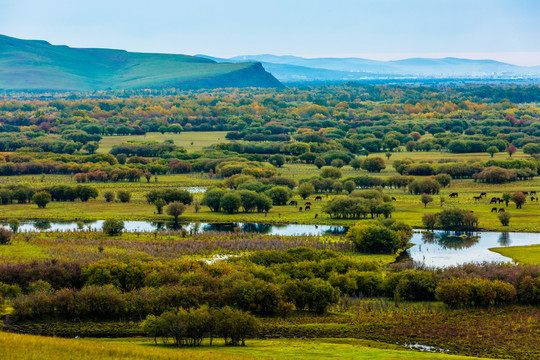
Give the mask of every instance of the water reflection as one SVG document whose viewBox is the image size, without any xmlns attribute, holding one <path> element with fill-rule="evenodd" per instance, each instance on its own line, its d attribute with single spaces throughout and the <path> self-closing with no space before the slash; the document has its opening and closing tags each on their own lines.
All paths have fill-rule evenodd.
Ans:
<svg viewBox="0 0 540 360">
<path fill-rule="evenodd" d="M 51 227 L 51 222 L 46 220 L 37 220 L 39 221 L 35 221 L 34 224 L 35 228 L 41 231 L 45 231 L 50 229 Z"/>
<path fill-rule="evenodd" d="M 504 246 L 509 246 L 511 243 L 510 234 L 507 232 L 501 232 L 498 241 L 499 245 Z"/>
<path fill-rule="evenodd" d="M 476 244 L 479 240 L 480 236 L 470 232 L 446 232 L 422 232 L 422 239 L 425 244 L 437 244 L 445 249 L 459 249 L 468 248 Z"/>
</svg>

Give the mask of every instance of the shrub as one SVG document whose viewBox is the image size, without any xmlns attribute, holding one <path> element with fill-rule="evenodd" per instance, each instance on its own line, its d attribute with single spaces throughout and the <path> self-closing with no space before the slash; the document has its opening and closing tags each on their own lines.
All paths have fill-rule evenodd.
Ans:
<svg viewBox="0 0 540 360">
<path fill-rule="evenodd" d="M 106 202 L 113 202 L 115 198 L 115 195 L 113 191 L 106 191 L 103 195 Z"/>
<path fill-rule="evenodd" d="M 42 191 L 35 193 L 32 198 L 32 200 L 38 207 L 39 208 L 45 208 L 47 204 L 51 201 L 51 194 L 47 192 L 43 191 Z"/>
<path fill-rule="evenodd" d="M 290 280 L 283 285 L 283 293 L 285 298 L 289 301 L 295 304 L 296 309 L 301 310 L 306 309 L 320 313 L 324 313 L 329 306 L 338 302 L 339 298 L 339 291 L 334 288 L 330 283 L 319 278 L 306 279 L 306 278 L 302 280 Z"/>
<path fill-rule="evenodd" d="M 415 301 L 430 301 L 435 299 L 435 294 L 438 283 L 438 277 L 436 273 L 431 271 L 410 270 L 406 270 L 388 276 L 384 283 L 384 289 L 387 296 L 394 296 L 395 299 L 403 299 Z"/>
<path fill-rule="evenodd" d="M 338 179 L 342 177 L 342 174 L 341 170 L 335 167 L 331 166 L 323 166 L 321 170 L 321 177 L 323 178 Z"/>
<path fill-rule="evenodd" d="M 478 307 L 498 306 L 508 304 L 516 300 L 516 290 L 514 286 L 508 283 L 498 280 L 491 280 L 475 278 L 476 279 L 465 279 L 453 278 L 439 284 L 436 290 L 436 295 L 438 299 L 442 301 L 451 308 Z"/>
<path fill-rule="evenodd" d="M 369 253 L 388 253 L 392 254 L 396 253 L 399 248 L 400 240 L 398 233 L 384 226 L 378 224 L 374 225 L 359 224 L 350 228 L 347 234 L 347 238 L 353 243 L 358 251 Z"/>
<path fill-rule="evenodd" d="M 421 194 L 426 194 L 430 195 L 434 194 L 438 194 L 440 190 L 440 185 L 438 181 L 436 181 L 434 177 L 424 179 L 420 180 L 415 180 L 408 185 L 409 191 L 410 192 L 416 195 Z"/>
<path fill-rule="evenodd" d="M 163 210 L 164 206 L 165 208 L 166 202 L 162 199 L 160 198 L 156 200 L 155 199 L 154 204 L 156 208 L 157 214 L 162 214 Z"/>
<path fill-rule="evenodd" d="M 508 226 L 510 222 L 511 216 L 508 212 L 503 212 L 498 214 L 498 218 L 501 223 L 501 225 L 506 226 Z"/>
<path fill-rule="evenodd" d="M 485 169 L 479 173 L 474 176 L 475 180 L 483 181 L 487 183 L 503 183 L 516 180 L 516 175 L 514 171 L 509 170 L 496 166 L 492 166 Z"/>
<path fill-rule="evenodd" d="M 131 198 L 131 194 L 129 191 L 123 190 L 119 190 L 117 193 L 117 197 L 120 202 L 125 203 L 129 203 Z"/>
<path fill-rule="evenodd" d="M 433 230 L 437 224 L 438 214 L 434 213 L 425 213 L 422 218 L 422 221 L 427 230 Z"/>
<path fill-rule="evenodd" d="M 0 245 L 3 245 L 10 244 L 12 238 L 13 232 L 3 227 L 0 227 Z"/>
<path fill-rule="evenodd" d="M 124 222 L 120 220 L 108 219 L 106 220 L 105 220 L 103 224 L 102 229 L 104 233 L 110 236 L 118 236 L 122 234 L 124 227 Z"/>
</svg>

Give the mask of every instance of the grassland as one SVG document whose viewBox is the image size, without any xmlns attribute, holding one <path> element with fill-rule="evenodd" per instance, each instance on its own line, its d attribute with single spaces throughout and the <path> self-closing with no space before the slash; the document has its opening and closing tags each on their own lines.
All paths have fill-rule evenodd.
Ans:
<svg viewBox="0 0 540 360">
<path fill-rule="evenodd" d="M 110 136 L 104 136 L 99 144 L 100 146 L 97 152 L 100 153 L 108 153 L 112 148 L 112 146 L 128 141 L 157 141 L 161 142 L 165 140 L 174 140 L 175 145 L 184 147 L 187 151 L 196 151 L 200 150 L 204 147 L 221 142 L 230 142 L 225 137 L 227 133 L 226 131 L 211 131 L 207 132 L 183 132 L 179 134 L 175 134 L 169 133 L 165 134 L 157 133 L 148 133 L 145 135 Z"/>
<path fill-rule="evenodd" d="M 416 352 L 404 349 L 396 345 L 387 345 L 373 341 L 353 339 L 297 339 L 275 340 L 249 340 L 246 347 L 228 347 L 222 346 L 220 341 L 215 341 L 215 345 L 211 347 L 206 345 L 199 348 L 178 348 L 153 345 L 152 339 L 70 339 L 52 338 L 28 335 L 19 335 L 0 332 L 0 358 L 8 360 L 29 359 L 45 359 L 49 360 L 64 359 L 169 359 L 250 359 L 352 359 L 383 359 L 387 360 L 408 359 L 438 359 L 442 360 L 481 359 L 481 358 L 441 354 Z"/>
<path fill-rule="evenodd" d="M 490 250 L 498 253 L 504 256 L 512 258 L 515 261 L 522 264 L 533 264 L 540 265 L 540 245 L 531 245 L 529 246 L 516 246 L 500 248 L 491 248 Z"/>
</svg>

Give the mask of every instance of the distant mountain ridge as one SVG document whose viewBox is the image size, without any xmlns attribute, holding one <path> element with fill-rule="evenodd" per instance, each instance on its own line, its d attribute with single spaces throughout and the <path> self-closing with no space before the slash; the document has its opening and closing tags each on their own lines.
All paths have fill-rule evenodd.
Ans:
<svg viewBox="0 0 540 360">
<path fill-rule="evenodd" d="M 73 90 L 84 91 L 114 89 L 160 88 L 171 87 L 180 88 L 253 87 L 283 87 L 281 83 L 263 68 L 259 62 L 242 62 L 218 63 L 209 59 L 185 55 L 142 53 L 127 52 L 123 50 L 71 48 L 67 46 L 55 45 L 39 40 L 26 40 L 0 35 L 0 89 L 11 90 Z"/>
<path fill-rule="evenodd" d="M 531 77 L 536 78 L 540 77 L 540 66 L 528 67 L 519 66 L 492 60 L 477 60 L 454 58 L 450 57 L 438 59 L 424 58 L 413 58 L 389 61 L 381 61 L 358 58 L 306 58 L 288 55 L 280 56 L 268 54 L 260 55 L 245 55 L 237 56 L 227 59 L 214 58 L 203 55 L 196 56 L 214 59 L 216 61 L 232 61 L 236 62 L 253 61 L 258 61 L 280 81 L 292 81 L 296 79 L 313 80 L 352 80 L 382 78 L 409 78 L 413 77 L 428 78 L 460 77 L 471 78 L 486 78 L 497 77 L 501 78 L 524 77 Z"/>
</svg>

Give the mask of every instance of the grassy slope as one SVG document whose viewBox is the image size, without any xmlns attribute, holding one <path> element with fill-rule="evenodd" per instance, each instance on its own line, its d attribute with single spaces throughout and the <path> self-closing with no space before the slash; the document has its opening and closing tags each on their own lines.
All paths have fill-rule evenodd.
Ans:
<svg viewBox="0 0 540 360">
<path fill-rule="evenodd" d="M 0 358 L 8 360 L 23 359 L 44 359 L 51 360 L 72 358 L 81 359 L 192 359 L 251 359 L 255 358 L 268 359 L 272 358 L 277 359 L 283 358 L 294 359 L 326 359 L 330 358 L 341 359 L 386 359 L 390 360 L 403 359 L 439 359 L 443 360 L 474 359 L 478 358 L 441 354 L 421 353 L 401 349 L 397 346 L 381 344 L 371 341 L 351 339 L 326 339 L 248 340 L 246 347 L 223 347 L 220 341 L 215 342 L 219 345 L 180 349 L 172 347 L 153 346 L 150 339 L 81 339 L 77 340 L 71 339 L 51 338 L 27 335 L 18 335 L 0 332 Z"/>
<path fill-rule="evenodd" d="M 256 63 L 216 63 L 211 60 L 184 55 L 133 53 L 120 50 L 100 49 L 81 49 L 50 45 L 46 42 L 22 40 L 0 35 L 0 89 L 13 89 L 91 90 L 113 88 L 127 89 L 132 88 L 169 86 L 182 87 L 248 86 L 282 86 L 276 79 Z"/>
<path fill-rule="evenodd" d="M 540 245 L 531 245 L 529 246 L 516 246 L 500 248 L 491 248 L 490 250 L 498 253 L 504 256 L 512 258 L 513 260 L 523 264 L 533 264 L 540 265 Z"/>
</svg>

